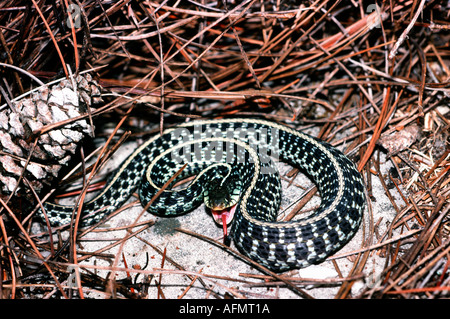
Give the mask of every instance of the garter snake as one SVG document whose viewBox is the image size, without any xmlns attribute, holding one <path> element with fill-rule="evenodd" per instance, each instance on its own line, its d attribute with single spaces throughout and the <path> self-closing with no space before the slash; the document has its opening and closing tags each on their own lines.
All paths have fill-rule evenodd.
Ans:
<svg viewBox="0 0 450 319">
<path fill-rule="evenodd" d="M 153 137 L 137 148 L 112 176 L 103 190 L 93 199 L 83 204 L 83 214 L 91 214 L 82 220 L 83 225 L 93 224 L 120 207 L 140 184 L 140 200 L 144 207 L 160 189 L 184 164 L 188 164 L 177 180 L 195 174 L 194 179 L 185 188 L 164 190 L 148 209 L 152 213 L 163 216 L 176 216 L 192 210 L 204 201 L 213 211 L 213 215 L 217 218 L 217 211 L 226 211 L 225 215 L 218 217 L 222 222 L 229 223 L 232 217 L 231 236 L 241 252 L 257 262 L 275 271 L 304 267 L 320 262 L 343 246 L 356 232 L 361 221 L 365 203 L 364 187 L 361 176 L 351 161 L 341 152 L 324 142 L 286 126 L 265 120 L 249 119 L 221 119 L 192 121 L 166 130 L 161 134 Z M 277 158 L 303 170 L 317 186 L 321 197 L 320 207 L 313 212 L 302 214 L 296 220 L 287 222 L 276 221 L 281 198 L 281 186 L 279 177 L 269 156 Z M 45 210 L 51 225 L 55 226 L 70 223 L 73 207 L 46 203 Z"/>
</svg>

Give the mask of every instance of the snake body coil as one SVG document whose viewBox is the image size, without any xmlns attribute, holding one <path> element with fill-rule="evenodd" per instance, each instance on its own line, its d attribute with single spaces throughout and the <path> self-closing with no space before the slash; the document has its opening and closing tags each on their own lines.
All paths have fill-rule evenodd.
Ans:
<svg viewBox="0 0 450 319">
<path fill-rule="evenodd" d="M 188 163 L 180 178 L 192 175 L 197 175 L 189 186 L 178 191 L 170 189 L 163 191 L 150 206 L 149 211 L 161 216 L 176 216 L 187 212 L 200 205 L 207 191 L 204 185 L 220 176 L 241 177 L 235 183 L 241 190 L 232 227 L 232 236 L 237 247 L 250 258 L 275 271 L 304 267 L 320 262 L 343 246 L 356 232 L 361 221 L 365 203 L 364 186 L 360 175 L 351 161 L 339 151 L 324 142 L 285 126 L 264 120 L 246 119 L 224 119 L 195 121 L 165 130 L 162 135 L 155 136 L 138 148 L 120 167 L 100 194 L 83 206 L 83 212 L 92 214 L 83 220 L 83 225 L 95 223 L 121 206 L 141 182 L 140 199 L 144 207 L 176 171 Z M 317 211 L 300 215 L 297 220 L 288 222 L 276 221 L 281 195 L 279 176 L 272 171 L 273 166 L 266 155 L 271 155 L 302 169 L 317 184 L 321 197 L 321 203 Z M 45 208 L 50 224 L 55 226 L 70 223 L 73 207 L 47 203 Z"/>
</svg>

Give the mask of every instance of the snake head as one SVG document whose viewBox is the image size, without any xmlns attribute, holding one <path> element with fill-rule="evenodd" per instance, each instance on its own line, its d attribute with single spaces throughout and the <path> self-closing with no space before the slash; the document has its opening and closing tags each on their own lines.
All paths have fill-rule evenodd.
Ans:
<svg viewBox="0 0 450 319">
<path fill-rule="evenodd" d="M 241 183 L 238 177 L 238 174 L 228 174 L 224 176 L 219 175 L 212 178 L 205 186 L 204 193 L 203 192 L 205 206 L 209 208 L 216 223 L 223 226 L 225 235 L 227 234 L 226 226 L 230 224 L 233 220 L 237 203 L 238 203 L 241 189 Z"/>
</svg>

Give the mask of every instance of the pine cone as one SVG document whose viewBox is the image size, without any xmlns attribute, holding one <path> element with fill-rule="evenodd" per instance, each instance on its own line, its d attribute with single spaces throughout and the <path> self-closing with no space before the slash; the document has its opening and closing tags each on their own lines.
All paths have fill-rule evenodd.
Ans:
<svg viewBox="0 0 450 319">
<path fill-rule="evenodd" d="M 57 176 L 60 170 L 71 158 L 83 138 L 87 135 L 92 136 L 92 128 L 89 124 L 87 119 L 79 120 L 56 128 L 39 136 L 36 146 L 32 149 L 35 142 L 35 132 L 44 126 L 80 116 L 86 113 L 88 107 L 95 103 L 100 102 L 100 87 L 88 73 L 84 75 L 76 77 L 77 90 L 73 90 L 72 81 L 65 79 L 50 87 L 42 87 L 32 92 L 25 98 L 12 102 L 13 110 L 9 107 L 0 111 L 0 193 L 2 198 L 6 198 L 15 191 L 17 196 L 24 197 L 29 201 L 34 202 L 34 197 L 27 183 L 19 182 L 21 174 L 28 181 L 38 194 L 46 185 L 50 185 Z M 25 165 L 31 151 L 30 163 Z"/>
</svg>

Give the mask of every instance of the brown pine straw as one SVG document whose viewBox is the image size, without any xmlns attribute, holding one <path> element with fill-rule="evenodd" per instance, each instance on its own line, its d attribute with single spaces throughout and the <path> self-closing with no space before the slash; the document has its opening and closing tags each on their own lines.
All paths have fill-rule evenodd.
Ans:
<svg viewBox="0 0 450 319">
<path fill-rule="evenodd" d="M 168 296 L 168 279 L 173 276 L 187 279 L 178 297 L 187 298 L 201 288 L 205 298 L 275 298 L 287 294 L 293 297 L 322 297 L 320 286 L 334 287 L 333 298 L 448 298 L 450 287 L 450 149 L 449 142 L 450 120 L 450 45 L 448 8 L 440 1 L 386 1 L 376 8 L 363 1 L 217 1 L 113 1 L 95 0 L 33 1 L 5 0 L 0 5 L 0 39 L 1 105 L 35 88 L 34 78 L 45 83 L 66 76 L 89 70 L 102 86 L 104 104 L 82 116 L 89 117 L 100 145 L 90 154 L 86 145 L 80 146 L 79 163 L 70 163 L 70 174 L 46 193 L 36 195 L 36 203 L 23 203 L 13 194 L 0 194 L 0 298 L 81 298 L 95 292 L 106 298 L 147 298 L 149 293 L 163 298 Z M 133 224 L 112 228 L 105 223 L 139 203 L 134 199 L 100 223 L 86 229 L 78 229 L 79 211 L 71 226 L 45 230 L 34 217 L 41 202 L 69 195 L 81 200 L 106 180 L 99 172 L 126 140 L 139 144 L 163 129 L 193 118 L 259 117 L 281 122 L 314 135 L 341 149 L 354 161 L 365 180 L 368 202 L 361 245 L 352 251 L 339 252 L 328 258 L 339 276 L 325 279 L 301 278 L 296 271 L 279 274 L 272 273 L 216 240 L 180 227 L 185 234 L 219 247 L 238 262 L 254 265 L 254 272 L 234 276 L 224 273 L 219 276 L 208 273 L 207 266 L 193 272 L 194 265 L 180 264 L 172 254 L 142 236 L 143 230 L 153 230 L 159 223 L 143 209 Z M 131 260 L 120 253 L 112 255 L 111 247 L 123 252 L 124 244 L 135 238 L 164 259 L 157 269 L 136 268 Z M 307 206 L 310 199 L 319 196 L 317 189 L 299 184 L 296 178 L 302 171 L 293 168 L 281 178 L 301 194 L 282 217 L 288 221 L 313 209 Z M 379 214 L 374 179 L 380 179 L 382 192 L 390 203 L 391 217 Z M 92 233 L 104 234 L 104 244 L 97 251 L 85 251 L 82 247 Z M 33 138 L 80 119 L 76 118 L 44 127 L 34 132 Z M 107 260 L 110 266 L 88 265 L 83 262 L 94 256 Z M 126 228 L 127 236 L 112 240 L 108 232 Z M 413 126 L 419 127 L 410 144 L 403 134 Z M 384 260 L 377 273 L 373 273 L 371 261 L 376 257 Z M 78 278 L 76 287 L 66 284 L 72 268 Z M 19 187 L 32 187 L 24 170 Z M 78 17 L 67 11 L 71 4 L 81 7 Z M 338 265 L 343 258 L 352 261 L 348 270 Z M 125 274 L 126 280 L 115 280 L 114 274 Z M 98 271 L 108 271 L 107 278 L 97 275 Z M 71 185 L 78 185 L 74 190 L 64 189 Z M 274 288 L 264 292 L 256 287 Z M 63 240 L 67 231 L 71 240 Z M 356 282 L 364 287 L 356 290 Z M 8 156 L 0 149 L 0 156 Z"/>
</svg>

